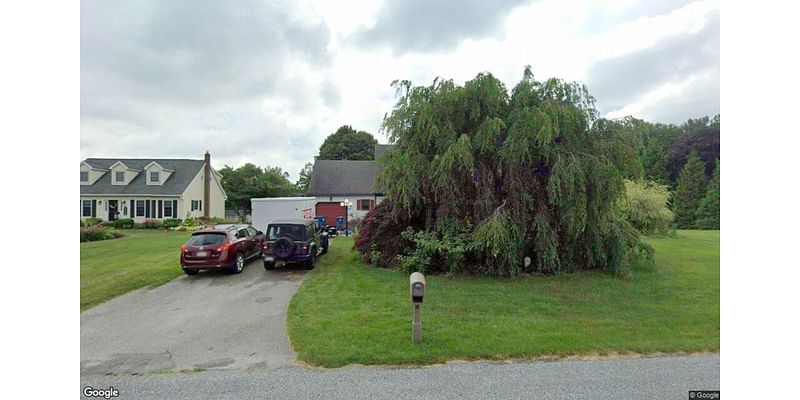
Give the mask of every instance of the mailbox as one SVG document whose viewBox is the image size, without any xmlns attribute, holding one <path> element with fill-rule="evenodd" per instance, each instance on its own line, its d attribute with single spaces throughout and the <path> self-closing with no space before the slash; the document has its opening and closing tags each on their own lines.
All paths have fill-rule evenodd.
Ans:
<svg viewBox="0 0 800 400">
<path fill-rule="evenodd" d="M 410 275 L 410 290 L 411 300 L 414 310 L 414 314 L 412 324 L 412 343 L 420 343 L 421 339 L 422 331 L 421 332 L 422 327 L 420 313 L 421 306 L 423 302 L 425 294 L 426 281 L 424 275 L 418 272 L 415 272 Z"/>
<path fill-rule="evenodd" d="M 424 275 L 418 272 L 413 272 L 410 277 L 410 283 L 411 299 L 413 304 L 422 304 L 424 297 L 426 282 Z"/>
</svg>

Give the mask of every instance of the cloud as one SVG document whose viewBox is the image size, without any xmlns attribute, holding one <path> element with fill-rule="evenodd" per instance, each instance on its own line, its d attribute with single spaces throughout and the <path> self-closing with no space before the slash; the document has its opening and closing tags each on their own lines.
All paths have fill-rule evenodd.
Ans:
<svg viewBox="0 0 800 400">
<path fill-rule="evenodd" d="M 602 113 L 610 117 L 630 115 L 658 122 L 681 122 L 688 118 L 719 112 L 719 5 L 713 0 L 651 2 L 630 0 L 531 0 L 475 1 L 411 2 L 354 0 L 242 1 L 226 4 L 207 0 L 193 1 L 130 0 L 123 2 L 84 0 L 81 4 L 81 157 L 199 157 L 209 149 L 215 167 L 240 165 L 246 162 L 281 167 L 295 177 L 306 162 L 312 160 L 326 136 L 344 124 L 373 133 L 378 140 L 386 142 L 378 129 L 385 113 L 390 112 L 396 100 L 390 82 L 395 79 L 410 79 L 414 84 L 427 85 L 437 76 L 461 83 L 482 71 L 489 71 L 512 88 L 520 79 L 524 65 L 531 65 L 538 80 L 555 77 L 586 82 Z"/>
<path fill-rule="evenodd" d="M 530 0 L 499 0 L 495 1 L 473 0 L 448 0 L 436 1 L 414 0 L 386 0 L 379 12 L 374 26 L 358 31 L 354 34 L 357 43 L 368 48 L 389 47 L 396 53 L 417 52 L 431 52 L 451 49 L 466 39 L 478 39 L 502 32 L 504 19 L 513 9 Z"/>
<path fill-rule="evenodd" d="M 625 54 L 594 62 L 587 72 L 587 84 L 591 93 L 596 97 L 601 112 L 618 115 L 622 109 L 643 111 L 647 102 L 654 106 L 656 98 L 663 100 L 685 93 L 692 92 L 693 101 L 669 100 L 669 112 L 660 111 L 657 115 L 672 115 L 670 120 L 661 122 L 681 122 L 671 118 L 678 118 L 684 120 L 691 116 L 700 116 L 706 110 L 715 110 L 719 113 L 719 68 L 720 28 L 719 11 L 709 14 L 701 28 L 694 31 L 686 31 L 663 38 L 653 45 Z M 712 90 L 716 86 L 716 91 L 698 93 L 684 84 L 691 81 L 695 85 L 706 90 Z M 697 104 L 699 98 L 704 99 L 710 103 Z M 668 107 L 665 102 L 661 107 Z"/>
<path fill-rule="evenodd" d="M 293 155 L 300 159 L 311 159 L 316 152 L 315 146 L 291 150 L 290 136 L 316 136 L 318 128 L 313 124 L 292 127 L 286 120 L 308 118 L 308 114 L 323 115 L 342 100 L 330 74 L 332 55 L 327 48 L 331 35 L 323 20 L 302 13 L 301 6 L 288 2 L 239 1 L 233 4 L 211 1 L 137 1 L 115 2 L 90 0 L 81 2 L 81 157 L 98 155 L 151 157 L 164 156 L 198 158 L 207 148 L 218 161 L 256 160 L 260 163 L 300 169 L 303 161 L 287 159 Z M 276 113 L 263 107 L 264 101 L 277 100 L 284 109 Z"/>
</svg>

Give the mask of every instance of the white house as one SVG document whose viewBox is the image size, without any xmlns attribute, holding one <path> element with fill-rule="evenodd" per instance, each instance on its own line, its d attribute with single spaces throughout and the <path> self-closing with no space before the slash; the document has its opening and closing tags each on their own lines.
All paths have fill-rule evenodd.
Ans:
<svg viewBox="0 0 800 400">
<path fill-rule="evenodd" d="M 340 205 L 346 198 L 352 204 L 347 213 L 350 219 L 364 217 L 367 213 L 384 199 L 384 192 L 376 187 L 376 180 L 381 168 L 377 160 L 392 146 L 388 145 L 375 145 L 375 160 L 358 161 L 350 160 L 316 160 L 309 185 L 308 195 L 316 197 L 316 216 L 326 216 L 326 224 L 335 225 L 337 217 L 344 217 L 346 210 Z"/>
<path fill-rule="evenodd" d="M 88 158 L 80 162 L 80 219 L 95 217 L 107 221 L 123 218 L 132 218 L 137 222 L 142 222 L 147 219 L 159 219 L 197 217 L 224 217 L 224 205 L 227 197 L 221 185 L 221 175 L 210 166 L 210 154 L 206 152 L 204 159 L 132 159 Z"/>
</svg>

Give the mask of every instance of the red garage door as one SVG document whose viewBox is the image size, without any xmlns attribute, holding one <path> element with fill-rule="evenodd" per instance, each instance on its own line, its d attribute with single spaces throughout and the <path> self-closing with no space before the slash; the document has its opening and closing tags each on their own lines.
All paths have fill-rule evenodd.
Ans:
<svg viewBox="0 0 800 400">
<path fill-rule="evenodd" d="M 331 226 L 336 226 L 336 217 L 344 217 L 345 213 L 344 208 L 340 206 L 338 202 L 321 202 L 316 204 L 316 216 L 322 216 L 326 217 L 326 225 Z"/>
</svg>

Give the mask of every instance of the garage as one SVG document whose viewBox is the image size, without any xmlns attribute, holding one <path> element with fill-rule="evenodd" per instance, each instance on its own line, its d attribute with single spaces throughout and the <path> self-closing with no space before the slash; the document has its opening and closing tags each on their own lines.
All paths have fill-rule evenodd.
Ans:
<svg viewBox="0 0 800 400">
<path fill-rule="evenodd" d="M 326 219 L 326 224 L 330 226 L 336 224 L 336 217 L 345 217 L 345 211 L 339 202 L 320 202 L 316 204 L 316 216 L 324 216 Z"/>
</svg>

